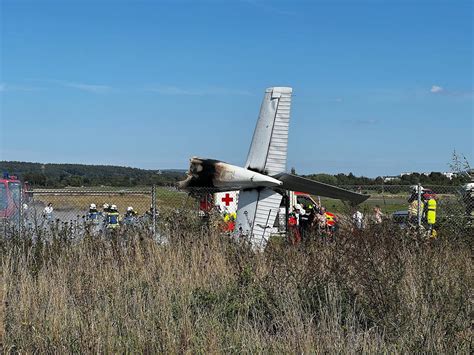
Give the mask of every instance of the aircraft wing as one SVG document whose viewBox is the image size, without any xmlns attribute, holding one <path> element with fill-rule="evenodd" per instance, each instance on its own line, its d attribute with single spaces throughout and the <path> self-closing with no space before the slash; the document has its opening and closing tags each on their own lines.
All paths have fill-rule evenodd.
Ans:
<svg viewBox="0 0 474 355">
<path fill-rule="evenodd" d="M 287 150 L 292 88 L 286 87 L 274 87 L 267 89 L 261 106 L 259 115 L 245 167 L 251 170 L 270 175 L 281 173 L 286 171 Z"/>
<path fill-rule="evenodd" d="M 282 197 L 283 196 L 268 188 L 261 189 L 241 190 L 239 196 L 235 233 L 239 236 L 244 235 L 248 237 L 252 244 L 252 247 L 257 250 L 264 250 L 274 224 L 275 219 L 278 213 Z"/>
<path fill-rule="evenodd" d="M 287 190 L 303 192 L 315 195 L 338 199 L 349 201 L 354 204 L 360 204 L 370 197 L 370 195 L 364 195 L 357 193 L 331 185 L 323 183 L 297 176 L 290 174 L 283 173 L 273 176 L 273 177 L 283 182 L 282 189 Z"/>
</svg>

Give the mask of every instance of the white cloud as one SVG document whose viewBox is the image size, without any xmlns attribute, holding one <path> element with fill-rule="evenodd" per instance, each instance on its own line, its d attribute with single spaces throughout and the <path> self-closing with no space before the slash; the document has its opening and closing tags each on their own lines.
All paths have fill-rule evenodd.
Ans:
<svg viewBox="0 0 474 355">
<path fill-rule="evenodd" d="M 43 90 L 44 88 L 39 87 L 35 87 L 27 85 L 9 84 L 3 82 L 1 83 L 0 84 L 0 92 L 5 92 L 22 91 L 26 92 Z"/>
<path fill-rule="evenodd" d="M 380 121 L 379 119 L 347 119 L 349 120 L 345 120 L 342 122 L 347 123 L 356 126 L 370 126 L 377 125 L 381 122 Z"/>
<path fill-rule="evenodd" d="M 251 95 L 251 93 L 245 90 L 232 89 L 228 88 L 216 88 L 218 87 L 210 88 L 192 89 L 176 87 L 177 86 L 157 86 L 153 87 L 149 87 L 145 89 L 146 91 L 155 92 L 162 95 L 173 95 L 196 96 L 224 95 Z"/>
<path fill-rule="evenodd" d="M 104 93 L 108 92 L 113 89 L 112 88 L 112 87 L 105 85 L 98 85 L 82 83 L 68 82 L 61 82 L 62 85 L 68 87 L 77 89 L 93 93 Z"/>
<path fill-rule="evenodd" d="M 436 85 L 433 85 L 430 90 L 431 93 L 439 93 L 445 90 L 440 86 Z"/>
</svg>

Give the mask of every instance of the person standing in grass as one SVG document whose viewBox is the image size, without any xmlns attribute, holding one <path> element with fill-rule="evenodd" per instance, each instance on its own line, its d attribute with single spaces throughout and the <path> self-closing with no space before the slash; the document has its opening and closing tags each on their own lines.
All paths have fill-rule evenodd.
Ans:
<svg viewBox="0 0 474 355">
<path fill-rule="evenodd" d="M 120 219 L 120 215 L 117 206 L 112 204 L 110 207 L 110 210 L 107 215 L 106 224 L 107 229 L 114 229 L 118 227 L 119 227 Z"/>
<path fill-rule="evenodd" d="M 409 222 L 415 225 L 419 224 L 418 223 L 418 217 L 419 213 L 422 217 L 423 216 L 424 206 L 423 199 L 419 203 L 418 198 L 418 194 L 417 190 L 414 190 L 412 194 L 408 200 L 409 205 L 408 208 L 408 218 Z"/>
<path fill-rule="evenodd" d="M 53 213 L 54 209 L 52 205 L 52 203 L 48 203 L 48 205 L 44 208 L 43 212 L 43 216 L 48 222 L 52 220 L 53 218 Z"/>
<path fill-rule="evenodd" d="M 373 217 L 375 224 L 381 224 L 383 220 L 384 215 L 379 205 L 376 205 L 373 210 L 374 215 Z"/>
</svg>

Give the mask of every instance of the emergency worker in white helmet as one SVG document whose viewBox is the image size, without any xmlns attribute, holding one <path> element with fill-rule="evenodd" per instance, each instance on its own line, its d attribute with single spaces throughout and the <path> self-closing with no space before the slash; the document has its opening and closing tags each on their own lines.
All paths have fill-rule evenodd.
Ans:
<svg viewBox="0 0 474 355">
<path fill-rule="evenodd" d="M 87 220 L 92 221 L 96 221 L 100 215 L 96 205 L 97 204 L 91 203 L 89 207 L 89 210 L 87 216 Z"/>
<path fill-rule="evenodd" d="M 132 208 L 134 207 L 130 206 L 129 207 L 128 206 L 125 214 L 125 217 L 132 217 L 137 215 L 137 212 Z"/>
<path fill-rule="evenodd" d="M 131 225 L 135 223 L 136 221 L 137 212 L 136 212 L 132 206 L 128 206 L 130 207 L 127 207 L 126 212 L 124 215 L 123 222 L 123 224 L 127 225 Z"/>
<path fill-rule="evenodd" d="M 107 229 L 115 229 L 119 227 L 120 219 L 120 217 L 117 206 L 113 203 L 110 207 L 109 211 L 107 214 L 106 221 L 106 225 Z"/>
</svg>

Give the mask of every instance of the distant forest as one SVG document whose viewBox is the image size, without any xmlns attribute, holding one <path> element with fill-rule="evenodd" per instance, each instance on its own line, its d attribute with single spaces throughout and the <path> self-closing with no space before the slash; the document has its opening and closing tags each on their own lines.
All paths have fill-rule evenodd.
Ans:
<svg viewBox="0 0 474 355">
<path fill-rule="evenodd" d="M 31 186 L 36 187 L 50 187 L 57 188 L 69 186 L 79 187 L 82 186 L 137 186 L 168 185 L 173 184 L 185 177 L 185 170 L 147 170 L 128 167 L 101 165 L 63 164 L 47 164 L 26 162 L 6 161 L 0 161 L 0 172 L 7 172 L 11 175 L 16 175 L 23 181 L 28 181 Z"/>
<path fill-rule="evenodd" d="M 456 186 L 461 185 L 470 181 L 469 177 L 467 175 L 457 176 L 450 179 L 439 172 L 433 172 L 428 175 L 416 173 L 414 173 L 407 175 L 385 182 L 383 177 L 371 178 L 354 176 L 351 172 L 347 175 L 342 173 L 337 175 L 323 174 L 318 174 L 304 175 L 304 177 L 321 182 L 333 185 L 337 185 L 341 186 L 346 185 L 412 185 L 420 183 L 422 185 L 449 185 Z"/>
<path fill-rule="evenodd" d="M 0 172 L 7 172 L 12 175 L 16 175 L 23 181 L 28 181 L 32 187 L 46 187 L 57 188 L 69 186 L 77 187 L 84 186 L 119 186 L 124 187 L 160 185 L 169 185 L 184 179 L 186 172 L 182 170 L 147 170 L 128 167 L 100 165 L 64 164 L 49 164 L 9 161 L 0 161 Z M 364 177 L 358 177 L 350 173 L 346 175 L 341 173 L 336 175 L 324 174 L 301 175 L 317 181 L 334 185 L 410 185 L 418 183 L 429 185 L 459 185 L 469 181 L 469 177 L 463 176 L 455 177 L 451 180 L 440 173 L 434 172 L 428 175 L 414 173 L 410 175 L 405 175 L 400 178 L 385 183 L 383 177 L 372 178 Z"/>
</svg>

